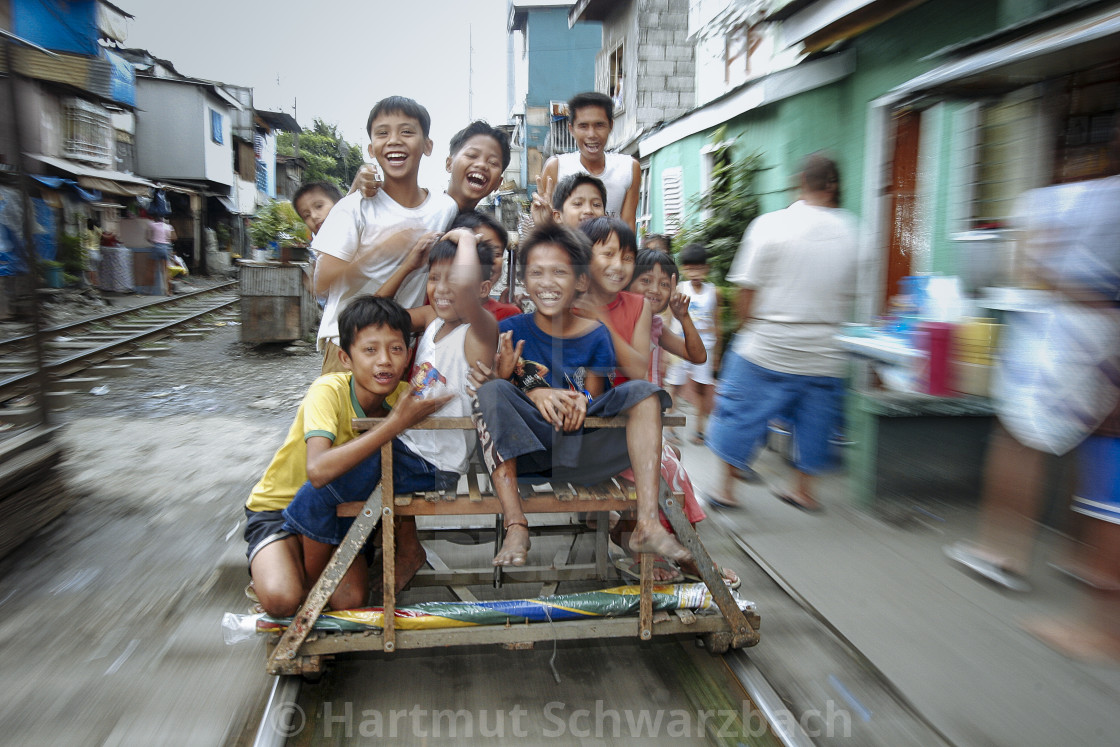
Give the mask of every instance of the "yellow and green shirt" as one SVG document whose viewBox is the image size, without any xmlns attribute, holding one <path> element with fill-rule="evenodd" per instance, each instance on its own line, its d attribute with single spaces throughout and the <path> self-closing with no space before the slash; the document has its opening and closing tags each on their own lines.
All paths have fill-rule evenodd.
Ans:
<svg viewBox="0 0 1120 747">
<path fill-rule="evenodd" d="M 306 440 L 314 435 L 330 439 L 336 447 L 358 437 L 351 423 L 354 417 L 367 417 L 358 403 L 350 372 L 325 374 L 314 381 L 302 401 L 285 441 L 276 453 L 261 479 L 254 487 L 245 506 L 252 511 L 283 510 L 308 479 L 306 467 L 307 461 Z"/>
</svg>

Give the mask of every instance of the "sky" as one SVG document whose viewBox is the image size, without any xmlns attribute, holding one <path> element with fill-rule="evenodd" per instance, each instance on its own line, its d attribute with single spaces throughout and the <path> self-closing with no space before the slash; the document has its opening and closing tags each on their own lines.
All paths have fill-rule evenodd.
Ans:
<svg viewBox="0 0 1120 747">
<path fill-rule="evenodd" d="M 363 130 L 370 109 L 376 101 L 391 94 L 412 97 L 428 109 L 432 118 L 433 155 L 421 164 L 420 185 L 444 189 L 448 177 L 444 168 L 450 137 L 474 118 L 498 124 L 507 123 L 506 80 L 507 0 L 301 0 L 187 0 L 114 0 L 114 4 L 131 14 L 125 46 L 145 49 L 155 56 L 170 61 L 182 75 L 253 87 L 255 108 L 295 114 L 300 126 L 309 128 L 316 117 L 338 125 L 345 139 L 360 146 L 367 159 L 368 134 Z"/>
</svg>

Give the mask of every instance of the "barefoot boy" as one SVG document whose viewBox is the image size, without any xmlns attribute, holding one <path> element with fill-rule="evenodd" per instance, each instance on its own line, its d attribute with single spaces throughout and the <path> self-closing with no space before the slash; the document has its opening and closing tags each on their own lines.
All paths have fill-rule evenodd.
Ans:
<svg viewBox="0 0 1120 747">
<path fill-rule="evenodd" d="M 517 485 L 519 475 L 589 484 L 614 476 L 630 465 L 635 473 L 638 520 L 629 545 L 634 552 L 652 552 L 677 561 L 691 556 L 658 522 L 657 498 L 661 447 L 661 410 L 669 404 L 667 395 L 648 381 L 633 381 L 608 390 L 606 376 L 616 365 L 609 333 L 600 323 L 573 314 L 574 297 L 588 287 L 589 241 L 579 233 L 557 224 L 538 228 L 523 242 L 520 261 L 526 289 L 537 308 L 534 313 L 511 317 L 499 325 L 502 332 L 511 332 L 524 360 L 518 364 L 519 385 L 498 378 L 478 388 L 480 444 L 504 515 L 505 538 L 494 565 L 525 565 L 530 545 L 528 528 Z M 586 416 L 613 416 L 624 412 L 629 414 L 624 440 L 612 429 L 582 430 Z"/>
<path fill-rule="evenodd" d="M 309 557 L 306 544 L 285 527 L 284 511 L 298 494 L 326 491 L 357 501 L 368 496 L 380 476 L 380 446 L 441 407 L 449 398 L 403 397 L 391 413 L 384 410 L 384 398 L 396 388 L 407 364 L 411 322 L 407 313 L 392 300 L 361 296 L 349 305 L 340 319 L 342 358 L 348 372 L 323 375 L 310 386 L 286 439 L 247 500 L 245 537 L 254 590 L 264 610 L 275 617 L 294 614 L 317 577 L 306 572 L 309 563 L 319 567 L 326 562 L 314 549 Z M 356 561 L 330 600 L 332 608 L 343 609 L 362 605 L 366 595 L 366 565 Z M 423 459 L 394 454 L 394 479 L 429 486 L 435 482 L 434 470 L 423 467 Z M 360 435 L 352 429 L 353 417 L 388 415 L 379 427 Z"/>
</svg>

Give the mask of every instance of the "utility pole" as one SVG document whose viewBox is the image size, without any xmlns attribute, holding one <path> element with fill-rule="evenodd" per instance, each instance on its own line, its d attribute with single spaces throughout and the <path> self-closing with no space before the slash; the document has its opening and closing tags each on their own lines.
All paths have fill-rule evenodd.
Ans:
<svg viewBox="0 0 1120 747">
<path fill-rule="evenodd" d="M 468 122 L 474 122 L 473 111 L 473 24 L 469 25 L 468 46 Z"/>
<path fill-rule="evenodd" d="M 299 150 L 299 130 L 293 132 L 293 149 L 294 157 L 298 158 L 300 153 Z M 294 118 L 298 127 L 298 99 L 293 96 L 293 117 Z"/>
</svg>

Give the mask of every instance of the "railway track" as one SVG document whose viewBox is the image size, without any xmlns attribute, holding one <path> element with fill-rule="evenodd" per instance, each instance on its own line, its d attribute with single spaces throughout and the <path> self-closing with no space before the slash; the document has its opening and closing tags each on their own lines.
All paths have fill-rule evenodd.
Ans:
<svg viewBox="0 0 1120 747">
<path fill-rule="evenodd" d="M 0 340 L 0 402 L 9 404 L 0 410 L 0 417 L 10 420 L 18 420 L 34 407 L 12 406 L 12 402 L 32 392 L 38 379 L 44 376 L 49 409 L 58 409 L 69 391 L 81 389 L 88 391 L 102 377 L 124 374 L 130 365 L 144 362 L 145 353 L 156 355 L 166 351 L 153 344 L 171 335 L 201 334 L 191 326 L 207 315 L 229 310 L 239 301 L 236 280 L 204 289 L 44 329 L 40 334 L 43 341 L 43 366 L 37 367 L 34 335 L 22 334 Z M 82 379 L 72 378 L 83 373 Z"/>
</svg>

